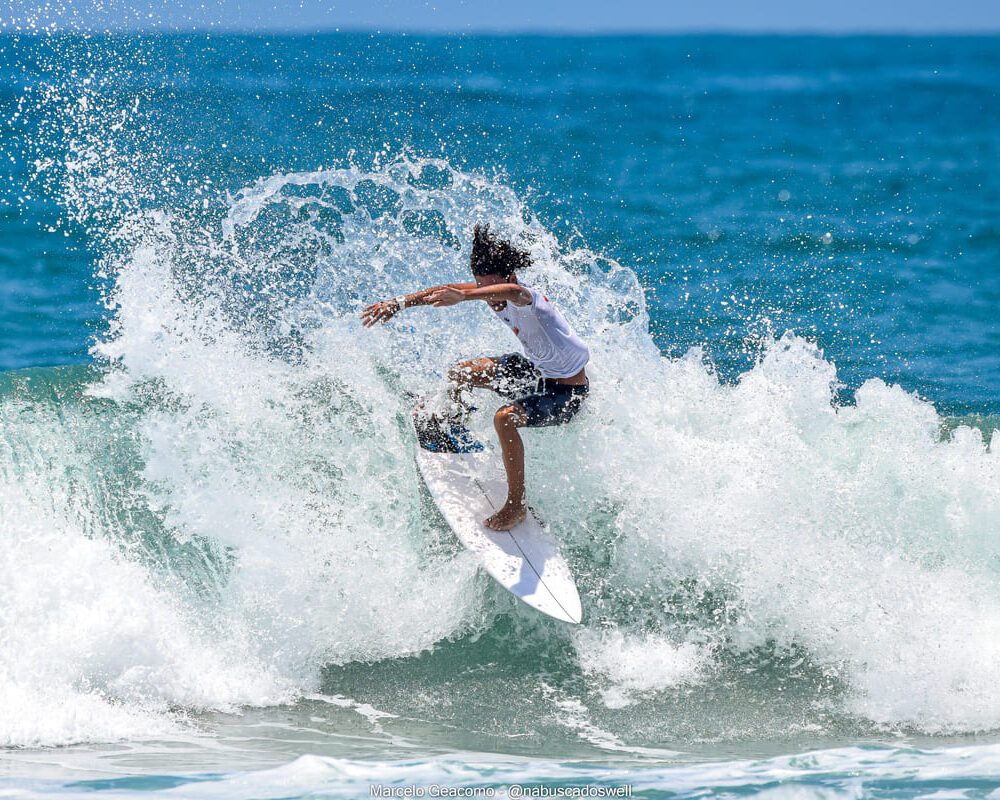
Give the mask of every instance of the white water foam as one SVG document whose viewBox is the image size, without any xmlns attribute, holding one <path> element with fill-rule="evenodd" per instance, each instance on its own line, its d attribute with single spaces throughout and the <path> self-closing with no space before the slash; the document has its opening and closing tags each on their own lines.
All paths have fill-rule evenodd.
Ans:
<svg viewBox="0 0 1000 800">
<path fill-rule="evenodd" d="M 664 636 L 649 633 L 634 635 L 628 634 L 617 627 L 603 632 L 585 629 L 573 638 L 581 667 L 604 685 L 601 692 L 604 703 L 608 708 L 622 708 L 640 701 L 642 694 L 683 684 L 697 684 L 703 679 L 703 667 L 711 658 L 704 648 L 690 642 L 676 644 Z"/>
<path fill-rule="evenodd" d="M 677 618 L 677 586 L 694 581 L 696 600 L 716 603 L 710 617 L 680 628 L 725 652 L 769 645 L 783 649 L 800 648 L 823 670 L 850 685 L 850 710 L 888 725 L 911 724 L 929 730 L 995 728 L 1000 722 L 1000 696 L 993 690 L 1000 675 L 1000 610 L 996 589 L 997 532 L 1000 521 L 1000 453 L 985 447 L 979 432 L 963 427 L 941 440 L 941 421 L 930 405 L 874 379 L 858 391 L 856 407 L 834 406 L 835 367 L 807 342 L 789 335 L 770 347 L 758 365 L 733 386 L 721 385 L 697 357 L 649 363 L 620 354 L 629 379 L 596 388 L 606 424 L 583 428 L 575 444 L 589 456 L 582 468 L 590 491 L 620 503 L 614 564 L 606 580 L 639 589 L 658 608 L 641 615 L 640 627 L 654 625 L 658 615 Z M 675 666 L 669 658 L 660 670 L 668 684 Z"/>
<path fill-rule="evenodd" d="M 37 493 L 7 485 L 0 490 L 4 512 L 0 521 L 4 558 L 0 564 L 0 653 L 0 746 L 58 745 L 81 741 L 157 736 L 176 730 L 176 720 L 167 713 L 172 706 L 227 708 L 250 702 L 283 702 L 291 693 L 271 668 L 245 651 L 240 642 L 215 643 L 190 622 L 190 612 L 142 567 L 126 558 L 114 544 L 87 536 L 70 520 L 40 513 Z"/>
</svg>

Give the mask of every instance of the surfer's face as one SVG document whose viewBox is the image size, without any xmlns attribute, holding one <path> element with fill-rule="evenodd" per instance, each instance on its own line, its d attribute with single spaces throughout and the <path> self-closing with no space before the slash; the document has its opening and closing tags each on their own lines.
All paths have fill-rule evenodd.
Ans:
<svg viewBox="0 0 1000 800">
<path fill-rule="evenodd" d="M 499 275 L 494 274 L 492 275 L 480 275 L 474 276 L 477 287 L 489 286 L 511 282 L 516 282 L 516 278 L 512 275 L 508 280 Z M 487 300 L 488 305 L 496 312 L 502 311 L 506 306 L 506 301 L 501 301 Z"/>
</svg>

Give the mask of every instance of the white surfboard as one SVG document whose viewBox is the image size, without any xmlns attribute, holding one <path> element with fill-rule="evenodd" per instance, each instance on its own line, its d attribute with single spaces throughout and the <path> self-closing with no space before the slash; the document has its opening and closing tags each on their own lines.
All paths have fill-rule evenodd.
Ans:
<svg viewBox="0 0 1000 800">
<path fill-rule="evenodd" d="M 433 452 L 418 446 L 417 463 L 434 501 L 462 544 L 477 556 L 483 569 L 502 586 L 530 606 L 554 618 L 571 623 L 579 623 L 583 615 L 577 588 L 567 563 L 560 553 L 555 538 L 543 528 L 531 513 L 510 531 L 495 531 L 483 525 L 481 521 L 499 510 L 506 497 L 506 482 L 495 456 L 487 452 L 450 453 Z"/>
</svg>

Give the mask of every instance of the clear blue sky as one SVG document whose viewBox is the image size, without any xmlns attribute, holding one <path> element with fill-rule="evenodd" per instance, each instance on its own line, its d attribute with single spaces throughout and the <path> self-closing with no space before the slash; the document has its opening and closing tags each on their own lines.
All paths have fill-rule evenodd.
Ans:
<svg viewBox="0 0 1000 800">
<path fill-rule="evenodd" d="M 764 31 L 808 31 L 838 33 L 861 31 L 890 32 L 1000 32 L 1000 0 L 491 0 L 278 0 L 269 3 L 264 0 L 0 0 L 0 31 L 55 23 L 58 27 L 131 28 L 280 31 L 314 31 L 339 29 L 369 29 L 447 32 L 494 31 L 565 31 L 572 32 L 641 31 L 656 32 L 714 30 L 743 32 Z"/>
</svg>

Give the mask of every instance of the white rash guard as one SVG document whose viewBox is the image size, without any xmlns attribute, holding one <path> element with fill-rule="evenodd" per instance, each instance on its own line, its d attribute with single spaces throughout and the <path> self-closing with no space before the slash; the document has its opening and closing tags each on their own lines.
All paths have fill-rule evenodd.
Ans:
<svg viewBox="0 0 1000 800">
<path fill-rule="evenodd" d="M 518 284 L 532 295 L 532 303 L 521 307 L 507 301 L 504 309 L 496 313 L 511 329 L 523 346 L 525 354 L 544 378 L 567 378 L 576 374 L 588 363 L 590 355 L 588 346 L 580 339 L 567 322 L 546 297 L 536 290 L 523 284 Z"/>
</svg>

